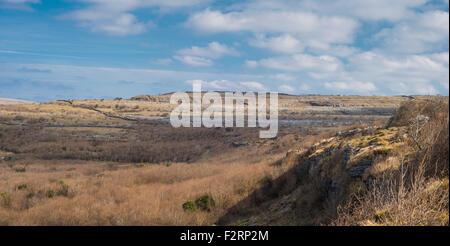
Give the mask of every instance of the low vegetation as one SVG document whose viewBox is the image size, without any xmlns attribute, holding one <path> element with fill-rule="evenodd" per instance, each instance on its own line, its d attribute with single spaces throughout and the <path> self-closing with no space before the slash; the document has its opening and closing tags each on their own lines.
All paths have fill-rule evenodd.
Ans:
<svg viewBox="0 0 450 246">
<path fill-rule="evenodd" d="M 263 186 L 232 208 L 218 222 L 222 224 L 243 225 L 425 225 L 449 225 L 448 203 L 449 199 L 448 180 L 449 175 L 448 144 L 448 98 L 433 98 L 429 100 L 408 102 L 402 105 L 386 127 L 378 128 L 359 128 L 344 132 L 318 142 L 308 149 L 295 148 L 289 151 L 286 157 L 282 160 L 281 165 L 292 166 L 276 179 L 268 179 Z"/>
<path fill-rule="evenodd" d="M 356 194 L 339 209 L 339 215 L 333 224 L 342 225 L 449 225 L 449 111 L 448 98 L 436 98 L 432 100 L 410 102 L 401 106 L 389 126 L 402 126 L 406 128 L 405 139 L 405 145 L 400 148 L 395 148 L 394 152 L 387 158 L 375 162 L 370 168 L 367 174 L 375 177 L 369 190 L 360 194 Z"/>
<path fill-rule="evenodd" d="M 317 124 L 282 125 L 277 139 L 258 139 L 258 129 L 241 128 L 195 129 L 174 129 L 167 122 L 153 119 L 167 117 L 171 107 L 168 103 L 168 95 L 155 96 L 139 96 L 132 99 L 71 101 L 76 107 L 67 102 L 0 106 L 0 225 L 267 225 L 448 225 L 448 98 L 419 97 L 414 100 L 402 97 L 332 97 L 310 96 L 300 97 L 281 95 L 280 116 L 285 119 L 326 119 Z M 139 119 L 133 122 L 108 116 L 108 114 Z M 389 115 L 401 102 L 402 106 L 388 123 Z M 103 114 L 89 108 L 108 113 Z"/>
</svg>

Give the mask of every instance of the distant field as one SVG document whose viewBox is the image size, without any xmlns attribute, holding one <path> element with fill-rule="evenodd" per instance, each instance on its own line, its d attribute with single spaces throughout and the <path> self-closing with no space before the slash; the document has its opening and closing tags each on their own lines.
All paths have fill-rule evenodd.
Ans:
<svg viewBox="0 0 450 246">
<path fill-rule="evenodd" d="M 169 104 L 171 94 L 153 96 L 140 96 L 129 99 L 123 99 L 107 100 L 99 99 L 64 101 L 58 101 L 38 104 L 4 105 L 0 107 L 0 120 L 12 123 L 17 122 L 24 123 L 37 120 L 42 123 L 55 124 L 86 124 L 109 125 L 122 125 L 131 123 L 120 118 L 108 117 L 104 114 L 139 120 L 155 120 L 168 119 L 171 111 L 177 106 Z M 333 126 L 330 121 L 340 125 L 350 125 L 356 123 L 370 123 L 387 120 L 398 106 L 411 98 L 398 96 L 317 96 L 313 95 L 298 96 L 279 94 L 279 118 L 282 124 L 291 123 L 297 125 L 301 123 L 313 123 L 315 127 L 323 123 L 328 126 Z"/>
<path fill-rule="evenodd" d="M 4 98 L 0 98 L 0 105 L 13 104 L 25 104 L 34 103 L 32 102 L 23 100 L 13 99 Z"/>
</svg>

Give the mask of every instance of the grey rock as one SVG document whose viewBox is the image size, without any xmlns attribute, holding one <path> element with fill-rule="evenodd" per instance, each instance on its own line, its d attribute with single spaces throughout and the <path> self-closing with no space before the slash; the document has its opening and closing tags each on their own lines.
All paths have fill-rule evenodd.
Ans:
<svg viewBox="0 0 450 246">
<path fill-rule="evenodd" d="M 363 174 L 366 169 L 371 166 L 372 162 L 372 160 L 366 160 L 359 163 L 355 166 L 350 168 L 348 172 L 350 176 L 354 178 L 355 177 L 362 177 Z"/>
</svg>

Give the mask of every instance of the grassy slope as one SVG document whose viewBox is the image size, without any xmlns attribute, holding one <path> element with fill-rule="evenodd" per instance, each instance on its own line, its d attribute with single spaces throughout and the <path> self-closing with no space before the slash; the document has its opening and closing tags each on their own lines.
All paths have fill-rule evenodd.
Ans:
<svg viewBox="0 0 450 246">
<path fill-rule="evenodd" d="M 401 107 L 388 127 L 377 129 L 358 129 L 323 140 L 308 149 L 292 149 L 283 160 L 282 165 L 291 166 L 283 175 L 276 179 L 267 181 L 266 185 L 230 210 L 218 221 L 223 224 L 246 225 L 321 225 L 325 224 L 342 225 L 449 225 L 448 198 L 448 97 L 429 101 L 422 101 L 409 102 Z M 417 117 L 426 116 L 428 120 L 417 125 Z"/>
</svg>

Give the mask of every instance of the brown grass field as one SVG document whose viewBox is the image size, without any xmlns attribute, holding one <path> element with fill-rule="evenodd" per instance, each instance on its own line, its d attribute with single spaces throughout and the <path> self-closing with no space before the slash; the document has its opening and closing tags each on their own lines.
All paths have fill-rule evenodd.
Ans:
<svg viewBox="0 0 450 246">
<path fill-rule="evenodd" d="M 448 224 L 448 159 L 442 158 L 448 151 L 448 98 L 417 97 L 413 99 L 402 97 L 298 96 L 280 95 L 280 130 L 276 139 L 258 139 L 259 129 L 247 128 L 172 128 L 166 120 L 174 106 L 169 104 L 169 95 L 142 96 L 131 99 L 62 101 L 42 103 L 0 105 L 0 225 L 207 225 L 222 224 L 247 225 L 251 224 L 292 225 L 320 224 L 350 225 L 390 224 L 395 225 Z M 358 145 L 361 151 L 349 159 L 357 167 L 366 156 L 375 159 L 358 180 L 348 176 L 348 171 L 337 171 L 336 166 L 343 161 L 344 145 Z M 411 166 L 407 175 L 421 179 L 411 186 L 398 182 L 388 187 L 374 185 L 373 192 L 360 192 L 357 185 L 368 180 L 397 180 L 399 169 L 407 158 Z M 339 191 L 339 199 L 321 196 L 325 181 L 338 182 L 341 187 L 350 187 Z M 404 130 L 412 125 L 410 115 L 425 115 L 431 119 L 416 132 Z M 296 204 L 285 215 L 272 208 L 284 200 Z M 437 99 L 444 109 L 418 111 Z M 304 163 L 311 163 L 314 158 L 320 163 L 305 174 L 300 167 Z M 417 218 L 432 213 L 426 220 L 408 219 L 403 215 L 412 210 Z M 379 134 L 374 131 L 387 127 L 397 127 Z M 412 135 L 404 140 L 395 140 L 400 134 Z M 200 203 L 205 194 L 207 199 L 206 207 Z M 440 189 L 447 189 L 447 196 L 443 196 Z M 331 145 L 330 156 L 324 154 Z M 436 149 L 440 142 L 445 148 Z M 371 129 L 361 133 L 359 129 Z"/>
</svg>

